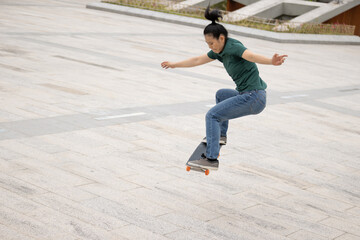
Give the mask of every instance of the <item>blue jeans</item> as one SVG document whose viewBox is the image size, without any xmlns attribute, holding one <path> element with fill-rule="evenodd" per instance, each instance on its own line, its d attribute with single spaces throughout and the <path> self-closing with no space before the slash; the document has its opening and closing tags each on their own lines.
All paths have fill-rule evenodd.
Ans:
<svg viewBox="0 0 360 240">
<path fill-rule="evenodd" d="M 231 89 L 219 89 L 216 94 L 216 105 L 210 109 L 206 115 L 206 128 L 207 150 L 206 154 L 207 158 L 213 159 L 217 159 L 219 154 L 220 148 L 219 141 L 221 136 L 227 137 L 227 132 L 230 119 L 233 119 L 248 115 L 257 114 L 263 111 L 266 105 L 266 90 L 254 90 L 246 92 L 240 93 L 238 91 Z"/>
</svg>

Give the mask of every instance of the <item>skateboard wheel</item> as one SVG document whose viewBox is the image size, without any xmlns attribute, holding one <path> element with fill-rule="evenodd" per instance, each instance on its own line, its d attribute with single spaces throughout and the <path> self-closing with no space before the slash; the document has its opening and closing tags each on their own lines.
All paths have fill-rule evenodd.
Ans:
<svg viewBox="0 0 360 240">
<path fill-rule="evenodd" d="M 190 171 L 191 167 L 189 166 L 187 166 L 186 169 L 186 171 Z"/>
<path fill-rule="evenodd" d="M 211 170 L 206 169 L 208 170 L 205 170 L 205 175 L 209 175 L 210 171 Z"/>
</svg>

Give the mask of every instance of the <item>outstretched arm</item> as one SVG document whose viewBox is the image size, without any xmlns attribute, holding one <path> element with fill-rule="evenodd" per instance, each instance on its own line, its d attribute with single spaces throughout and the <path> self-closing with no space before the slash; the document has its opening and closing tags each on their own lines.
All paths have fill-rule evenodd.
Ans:
<svg viewBox="0 0 360 240">
<path fill-rule="evenodd" d="M 273 54 L 275 55 L 271 58 L 268 58 L 264 56 L 257 54 L 254 53 L 248 50 L 245 50 L 242 56 L 242 58 L 243 58 L 248 61 L 257 63 L 262 64 L 271 64 L 277 66 L 283 64 L 287 56 L 288 55 L 283 55 Z"/>
<path fill-rule="evenodd" d="M 208 57 L 207 54 L 206 54 L 199 56 L 190 58 L 179 62 L 170 62 L 166 61 L 161 63 L 161 66 L 166 69 L 170 68 L 189 67 L 193 67 L 198 66 L 203 64 L 208 63 L 214 60 Z"/>
</svg>

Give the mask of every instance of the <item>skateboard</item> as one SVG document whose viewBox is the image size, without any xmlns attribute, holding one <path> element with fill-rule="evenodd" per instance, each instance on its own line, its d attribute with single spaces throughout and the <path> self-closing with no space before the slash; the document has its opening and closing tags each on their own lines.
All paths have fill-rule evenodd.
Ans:
<svg viewBox="0 0 360 240">
<path fill-rule="evenodd" d="M 202 154 L 204 153 L 205 155 L 206 151 L 207 144 L 203 142 L 201 142 L 190 157 L 188 161 L 186 163 L 186 171 L 195 170 L 193 171 L 203 172 L 206 174 L 204 175 L 209 175 L 210 171 L 209 169 L 201 167 L 195 166 L 190 166 L 188 165 L 189 161 L 200 159 Z M 223 145 L 220 145 L 220 150 L 222 146 Z"/>
</svg>

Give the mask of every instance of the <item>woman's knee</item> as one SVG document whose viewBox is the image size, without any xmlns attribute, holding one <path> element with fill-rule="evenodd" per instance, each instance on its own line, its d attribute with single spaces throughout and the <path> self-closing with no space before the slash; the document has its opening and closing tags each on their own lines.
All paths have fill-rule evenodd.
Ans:
<svg viewBox="0 0 360 240">
<path fill-rule="evenodd" d="M 214 116 L 214 115 L 211 111 L 210 109 L 206 114 L 205 118 L 207 119 L 205 120 L 209 120 L 215 117 Z"/>
<path fill-rule="evenodd" d="M 216 121 L 220 121 L 214 111 L 213 112 L 211 108 L 207 113 L 206 115 L 206 119 L 207 121 L 211 121 L 215 120 Z"/>
</svg>

